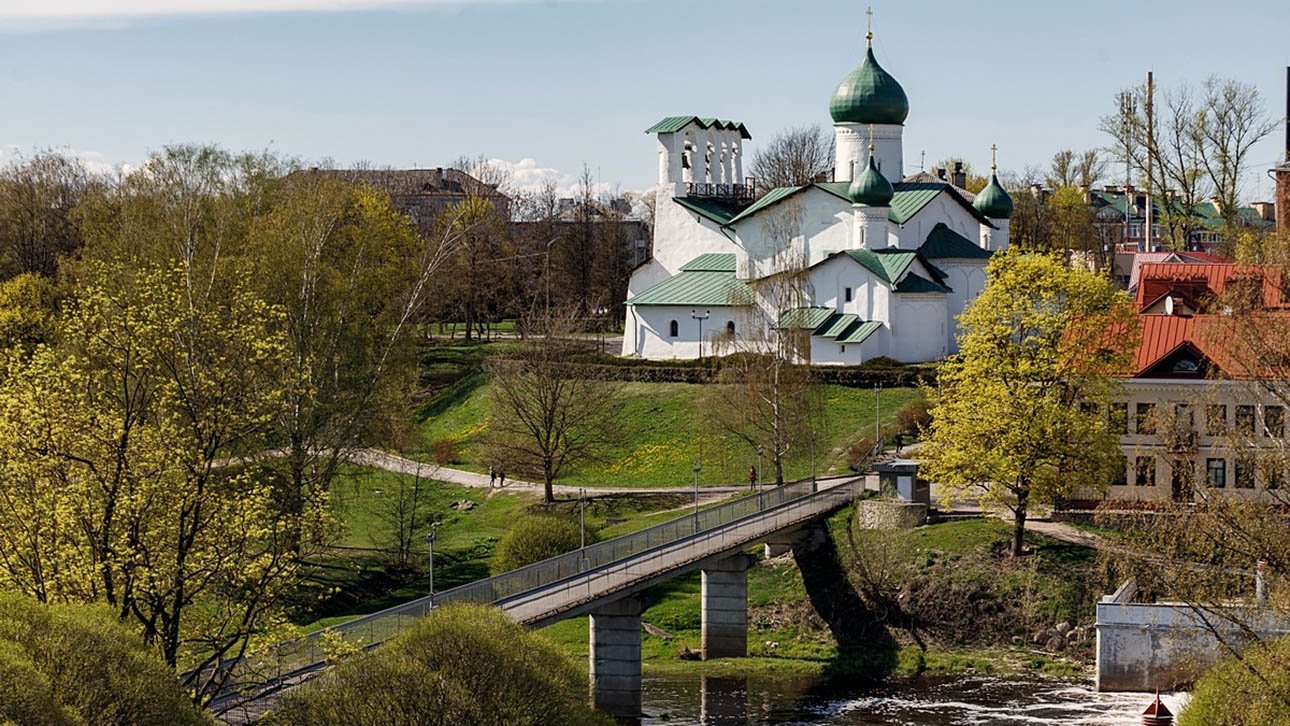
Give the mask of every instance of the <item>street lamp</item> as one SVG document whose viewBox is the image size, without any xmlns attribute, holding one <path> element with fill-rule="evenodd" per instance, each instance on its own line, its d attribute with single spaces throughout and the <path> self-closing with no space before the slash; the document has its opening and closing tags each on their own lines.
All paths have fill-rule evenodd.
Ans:
<svg viewBox="0 0 1290 726">
<path fill-rule="evenodd" d="M 694 532 L 698 533 L 699 497 L 699 475 L 701 471 L 701 463 L 700 458 L 696 457 L 695 463 L 693 467 L 694 481 Z"/>
<path fill-rule="evenodd" d="M 705 310 L 704 314 L 700 315 L 694 310 L 692 308 L 691 315 L 692 318 L 698 321 L 698 327 L 699 337 L 698 335 L 699 359 L 701 360 L 703 356 L 702 345 L 702 329 L 703 321 L 710 317 L 710 310 Z"/>
<path fill-rule="evenodd" d="M 880 401 L 881 383 L 876 383 L 874 388 L 875 396 L 875 456 L 882 451 L 882 447 L 880 428 Z"/>
<path fill-rule="evenodd" d="M 429 589 L 431 600 L 431 604 L 433 607 L 434 583 L 434 543 L 436 539 L 438 523 L 439 522 L 435 521 L 431 523 L 431 529 L 425 536 L 425 540 L 428 546 L 429 554 Z"/>
<path fill-rule="evenodd" d="M 586 542 L 585 521 L 585 488 L 579 488 L 579 510 L 580 532 L 581 537 L 580 542 L 580 549 L 585 549 Z"/>
<path fill-rule="evenodd" d="M 757 447 L 758 465 L 757 470 L 756 487 L 760 492 L 761 486 L 761 481 L 763 474 L 763 458 L 764 450 L 763 446 L 759 444 Z"/>
</svg>

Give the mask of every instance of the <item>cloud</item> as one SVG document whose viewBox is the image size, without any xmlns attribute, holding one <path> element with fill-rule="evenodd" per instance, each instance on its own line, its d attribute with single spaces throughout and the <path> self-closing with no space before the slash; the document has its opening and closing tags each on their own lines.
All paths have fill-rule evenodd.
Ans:
<svg viewBox="0 0 1290 726">
<path fill-rule="evenodd" d="M 136 167 L 130 164 L 116 164 L 110 161 L 104 153 L 92 150 L 84 150 L 65 148 L 50 149 L 55 153 L 79 159 L 86 169 L 91 173 L 100 174 L 110 173 L 119 168 L 123 173 L 128 173 Z M 30 156 L 39 150 L 29 150 L 25 151 L 18 145 L 14 144 L 0 145 L 0 167 Z"/>
<path fill-rule="evenodd" d="M 551 0 L 171 0 L 160 2 L 156 0 L 3 0 L 0 4 L 0 30 L 38 30 L 87 25 L 106 26 L 122 26 L 136 20 L 192 16 L 235 15 L 277 13 L 314 13 L 425 8 L 456 8 L 473 5 L 498 5 Z"/>
<path fill-rule="evenodd" d="M 539 192 L 548 181 L 555 183 L 557 198 L 573 198 L 581 195 L 581 183 L 577 175 L 549 167 L 541 167 L 534 158 L 524 158 L 515 162 L 499 159 L 488 159 L 487 164 L 503 171 L 510 177 L 512 188 L 520 192 Z M 593 194 L 598 197 L 614 194 L 619 191 L 615 185 L 607 182 L 595 181 L 592 186 Z"/>
</svg>

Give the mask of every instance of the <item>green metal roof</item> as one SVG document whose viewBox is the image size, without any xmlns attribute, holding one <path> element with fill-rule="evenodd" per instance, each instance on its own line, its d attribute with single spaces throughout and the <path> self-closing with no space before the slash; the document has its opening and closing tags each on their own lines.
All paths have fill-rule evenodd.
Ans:
<svg viewBox="0 0 1290 726">
<path fill-rule="evenodd" d="M 847 330 L 851 325 L 859 320 L 858 316 L 854 314 L 844 313 L 836 313 L 828 317 L 825 322 L 820 325 L 813 331 L 813 335 L 824 337 L 836 337 Z"/>
<path fill-rule="evenodd" d="M 992 172 L 988 185 L 977 194 L 973 203 L 973 207 L 986 217 L 992 219 L 1006 219 L 1010 217 L 1014 207 L 1012 199 L 999 183 L 996 174 Z"/>
<path fill-rule="evenodd" d="M 704 129 L 714 128 L 739 131 L 742 138 L 751 140 L 751 135 L 742 123 L 730 120 L 724 120 L 712 117 L 704 118 L 691 115 L 689 116 L 672 116 L 664 118 L 647 129 L 644 133 L 674 133 L 692 122 Z"/>
<path fill-rule="evenodd" d="M 885 207 L 890 205 L 894 195 L 894 190 L 892 184 L 877 170 L 872 153 L 864 170 L 853 180 L 848 189 L 848 198 L 854 204 L 859 204 L 876 207 Z"/>
<path fill-rule="evenodd" d="M 949 184 L 938 182 L 899 182 L 892 185 L 894 192 L 888 217 L 890 221 L 901 225 L 905 224 L 941 192 L 948 192 L 953 199 L 979 221 L 993 228 L 993 224 L 961 196 L 954 192 Z M 814 185 L 842 199 L 849 201 L 849 182 L 821 182 Z"/>
<path fill-rule="evenodd" d="M 882 327 L 882 323 L 875 321 L 856 321 L 849 326 L 843 333 L 837 336 L 836 340 L 840 343 L 861 343 L 876 331 Z"/>
<path fill-rule="evenodd" d="M 910 273 L 903 278 L 893 289 L 896 293 L 947 293 L 952 291 L 949 288 L 925 278 L 915 273 Z"/>
<path fill-rule="evenodd" d="M 736 271 L 736 255 L 732 253 L 705 253 L 687 263 L 681 267 L 681 271 L 705 271 L 728 272 L 732 273 Z"/>
<path fill-rule="evenodd" d="M 753 215 L 808 187 L 806 186 L 789 186 L 787 187 L 779 187 L 772 189 L 751 205 L 726 222 L 727 226 Z"/>
<path fill-rule="evenodd" d="M 832 309 L 821 307 L 801 307 L 785 311 L 778 321 L 777 327 L 781 329 L 808 329 L 815 330 L 833 315 Z"/>
<path fill-rule="evenodd" d="M 887 283 L 894 283 L 905 272 L 917 257 L 917 252 L 890 248 L 881 250 L 859 249 L 846 250 L 845 253 L 864 266 Z"/>
<path fill-rule="evenodd" d="M 751 304 L 753 297 L 751 291 L 746 284 L 736 278 L 733 272 L 703 270 L 699 271 L 683 271 L 626 301 L 627 305 L 700 305 L 713 307 L 722 306 L 739 306 Z"/>
<path fill-rule="evenodd" d="M 738 214 L 738 209 L 716 199 L 681 197 L 674 197 L 673 201 L 723 226 L 732 221 Z"/>
<path fill-rule="evenodd" d="M 861 65 L 843 79 L 834 92 L 829 105 L 830 114 L 836 123 L 904 124 L 909 112 L 909 102 L 904 90 L 896 80 L 879 65 L 870 46 Z"/>
<path fill-rule="evenodd" d="M 919 251 L 925 258 L 934 259 L 952 258 L 957 259 L 988 259 L 992 253 L 952 230 L 943 223 L 938 223 L 928 235 Z"/>
</svg>

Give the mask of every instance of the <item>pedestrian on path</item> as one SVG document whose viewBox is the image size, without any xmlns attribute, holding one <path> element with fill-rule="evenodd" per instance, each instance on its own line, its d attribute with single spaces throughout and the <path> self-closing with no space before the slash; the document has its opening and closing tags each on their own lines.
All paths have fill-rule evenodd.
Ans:
<svg viewBox="0 0 1290 726">
<path fill-rule="evenodd" d="M 504 471 L 498 471 L 499 488 L 505 488 L 505 483 L 506 475 Z"/>
<path fill-rule="evenodd" d="M 749 484 L 750 490 L 755 490 L 758 479 L 756 466 L 751 466 L 749 472 Z"/>
<path fill-rule="evenodd" d="M 490 463 L 488 470 L 489 477 L 490 481 L 489 488 L 494 488 L 497 478 L 497 474 L 493 466 Z"/>
</svg>

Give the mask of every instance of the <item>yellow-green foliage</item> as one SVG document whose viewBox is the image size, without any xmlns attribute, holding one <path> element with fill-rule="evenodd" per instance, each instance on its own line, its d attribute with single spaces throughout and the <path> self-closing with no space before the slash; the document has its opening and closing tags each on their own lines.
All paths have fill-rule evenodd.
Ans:
<svg viewBox="0 0 1290 726">
<path fill-rule="evenodd" d="M 1210 669 L 1195 685 L 1191 699 L 1179 717 L 1179 726 L 1259 726 L 1290 723 L 1290 637 L 1283 637 L 1276 640 L 1247 648 L 1239 658 L 1231 658 Z"/>
<path fill-rule="evenodd" d="M 0 722 L 52 726 L 89 724 L 115 726 L 214 724 L 213 719 L 192 704 L 171 671 L 105 608 L 80 606 L 44 606 L 32 599 L 10 594 L 0 594 Z"/>
<path fill-rule="evenodd" d="M 436 726 L 471 724 L 482 726 L 523 726 L 612 724 L 610 720 L 586 706 L 586 679 L 552 642 L 520 626 L 499 611 L 480 605 L 455 605 L 439 609 L 406 632 L 374 651 L 353 657 L 312 682 L 288 694 L 264 721 L 272 726 L 299 726 L 319 724 L 374 724 Z"/>
<path fill-rule="evenodd" d="M 500 573 L 578 549 L 581 543 L 581 530 L 578 522 L 570 518 L 544 514 L 534 514 L 519 519 L 499 543 L 492 570 Z M 595 542 L 594 533 L 587 531 L 587 543 Z"/>
<path fill-rule="evenodd" d="M 36 344 L 49 340 L 54 328 L 54 286 L 47 278 L 33 273 L 25 273 L 0 283 L 0 349 L 19 347 L 28 353 Z"/>
<path fill-rule="evenodd" d="M 1126 294 L 1115 289 L 1106 277 L 1068 266 L 1056 256 L 1013 252 L 994 256 L 987 269 L 988 286 L 962 316 L 961 351 L 941 367 L 937 389 L 927 391 L 934 404 L 930 440 L 923 452 L 923 475 L 946 486 L 947 496 L 968 492 L 988 502 L 1024 512 L 1028 504 L 1042 504 L 1080 490 L 1096 492 L 1109 483 L 1121 460 L 1116 435 L 1108 426 L 1104 412 L 1114 389 L 1110 375 L 1122 372 L 1134 343 L 1134 311 Z"/>
</svg>

